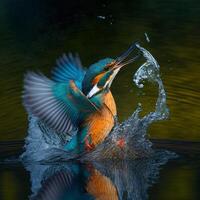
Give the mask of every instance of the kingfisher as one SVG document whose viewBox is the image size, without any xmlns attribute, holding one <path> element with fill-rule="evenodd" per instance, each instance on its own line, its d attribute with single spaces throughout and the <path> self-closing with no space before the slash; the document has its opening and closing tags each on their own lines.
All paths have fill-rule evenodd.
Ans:
<svg viewBox="0 0 200 200">
<path fill-rule="evenodd" d="M 102 59 L 85 69 L 82 65 L 78 55 L 65 54 L 56 61 L 56 66 L 52 71 L 52 79 L 50 79 L 41 73 L 29 72 L 25 74 L 24 83 L 23 100 L 25 108 L 47 126 L 54 130 L 58 134 L 65 134 L 71 137 L 69 140 L 65 142 L 64 149 L 67 151 L 75 151 L 79 153 L 93 150 L 98 145 L 104 141 L 111 131 L 115 123 L 115 117 L 117 113 L 115 101 L 110 90 L 111 85 L 115 77 L 122 67 L 131 63 L 137 59 L 138 55 L 132 58 L 128 59 L 129 54 L 136 48 L 136 44 L 132 44 L 125 52 L 115 59 L 109 58 Z"/>
</svg>

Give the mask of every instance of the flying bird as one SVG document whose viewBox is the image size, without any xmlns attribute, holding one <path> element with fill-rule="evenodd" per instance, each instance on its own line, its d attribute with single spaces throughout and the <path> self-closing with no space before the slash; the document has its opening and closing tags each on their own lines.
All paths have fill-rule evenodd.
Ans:
<svg viewBox="0 0 200 200">
<path fill-rule="evenodd" d="M 127 59 L 130 53 L 136 48 L 136 44 L 132 44 L 127 51 L 115 59 L 108 58 L 102 59 L 88 67 L 88 69 L 83 68 L 79 56 L 70 54 L 66 55 L 65 54 L 57 60 L 56 65 L 52 72 L 52 80 L 40 73 L 28 72 L 25 76 L 24 83 L 23 100 L 25 108 L 47 126 L 56 131 L 56 133 L 65 134 L 70 136 L 70 140 L 65 142 L 64 149 L 68 151 L 72 151 L 82 152 L 86 150 L 89 151 L 95 148 L 98 144 L 102 143 L 111 131 L 114 125 L 114 120 L 117 113 L 115 101 L 110 90 L 111 85 L 115 77 L 122 67 L 135 61 L 138 55 L 130 59 Z"/>
</svg>

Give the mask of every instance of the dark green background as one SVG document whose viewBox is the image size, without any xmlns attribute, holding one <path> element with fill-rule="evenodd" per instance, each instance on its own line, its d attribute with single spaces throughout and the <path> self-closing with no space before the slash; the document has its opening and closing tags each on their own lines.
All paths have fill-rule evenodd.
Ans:
<svg viewBox="0 0 200 200">
<path fill-rule="evenodd" d="M 162 75 L 168 96 L 168 103 L 171 113 L 170 120 L 153 125 L 149 132 L 151 137 L 162 138 L 175 138 L 189 140 L 200 140 L 200 112 L 199 108 L 200 72 L 199 64 L 200 58 L 200 9 L 198 1 L 190 0 L 163 1 L 159 0 L 155 1 L 115 1 L 111 2 L 79 1 L 70 2 L 66 1 L 12 0 L 1 0 L 0 5 L 0 110 L 0 139 L 4 140 L 24 138 L 26 134 L 27 124 L 27 116 L 22 106 L 21 99 L 21 94 L 23 82 L 23 75 L 28 70 L 39 70 L 48 74 L 53 67 L 56 59 L 65 51 L 79 52 L 84 66 L 87 66 L 101 58 L 108 57 L 115 57 L 125 50 L 134 41 L 144 41 L 144 33 L 147 32 L 151 41 L 149 44 L 143 42 L 144 46 L 151 51 L 160 64 Z M 156 91 L 155 87 L 146 88 L 141 92 L 135 87 L 132 81 L 132 76 L 136 69 L 137 65 L 132 65 L 124 69 L 118 76 L 113 85 L 112 90 L 116 99 L 120 119 L 124 120 L 132 113 L 138 101 L 143 102 L 145 110 L 152 110 L 155 103 Z M 100 16 L 106 16 L 105 20 L 97 18 Z M 142 97 L 138 97 L 138 94 L 146 94 Z"/>
<path fill-rule="evenodd" d="M 161 66 L 162 77 L 168 96 L 168 104 L 171 113 L 168 121 L 158 123 L 152 126 L 149 132 L 151 137 L 162 138 L 173 138 L 189 140 L 200 140 L 200 112 L 199 108 L 200 74 L 199 62 L 200 60 L 200 9 L 199 2 L 194 0 L 178 0 L 164 1 L 160 0 L 152 1 L 133 1 L 129 0 L 123 1 L 61 1 L 51 0 L 47 1 L 33 0 L 1 0 L 0 5 L 0 110 L 0 140 L 20 139 L 25 137 L 27 128 L 27 116 L 21 102 L 21 94 L 23 82 L 23 75 L 28 70 L 39 70 L 48 74 L 53 67 L 56 59 L 64 52 L 79 52 L 84 66 L 88 66 L 99 59 L 106 57 L 116 57 L 130 45 L 134 41 L 142 41 L 144 46 L 155 56 Z M 128 67 L 121 71 L 113 84 L 112 89 L 117 103 L 119 119 L 125 120 L 133 111 L 138 101 L 142 101 L 145 111 L 151 111 L 154 107 L 157 89 L 154 86 L 148 87 L 141 92 L 135 87 L 132 81 L 132 76 L 136 69 L 136 64 Z M 144 42 L 144 33 L 147 32 L 151 41 L 149 44 Z M 98 18 L 98 16 L 106 16 L 105 20 Z M 137 95 L 146 93 L 142 97 Z"/>
</svg>

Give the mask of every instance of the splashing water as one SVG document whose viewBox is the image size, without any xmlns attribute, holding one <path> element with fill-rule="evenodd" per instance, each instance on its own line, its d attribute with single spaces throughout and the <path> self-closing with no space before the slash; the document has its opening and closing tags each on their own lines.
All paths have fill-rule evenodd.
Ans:
<svg viewBox="0 0 200 200">
<path fill-rule="evenodd" d="M 148 140 L 147 135 L 147 129 L 151 123 L 159 120 L 163 120 L 167 118 L 169 114 L 169 111 L 166 104 L 166 95 L 162 81 L 160 77 L 159 72 L 160 66 L 152 55 L 145 49 L 138 44 L 135 45 L 145 58 L 146 62 L 140 66 L 134 75 L 133 80 L 138 88 L 143 88 L 144 86 L 143 81 L 146 80 L 151 82 L 155 82 L 158 86 L 158 95 L 154 112 L 151 112 L 141 118 L 138 116 L 142 109 L 142 105 L 139 103 L 136 109 L 130 117 L 125 121 L 120 124 L 116 120 L 116 124 L 112 131 L 103 143 L 102 143 L 94 150 L 83 155 L 78 159 L 85 160 L 114 159 L 132 159 L 144 157 L 147 157 L 153 154 L 152 143 Z M 63 136 L 59 136 L 51 130 L 46 128 L 36 117 L 30 115 L 29 124 L 28 136 L 26 139 L 25 151 L 22 155 L 21 158 L 26 161 L 43 161 L 68 160 L 73 158 L 77 158 L 77 154 L 66 152 L 63 149 L 64 142 L 68 139 Z"/>
<path fill-rule="evenodd" d="M 82 159 L 86 159 L 93 160 L 91 159 L 114 158 L 118 159 L 131 158 L 137 158 L 150 156 L 153 152 L 152 147 L 151 149 L 152 144 L 147 137 L 147 129 L 151 123 L 155 122 L 155 121 L 167 119 L 169 114 L 169 111 L 166 104 L 166 95 L 162 81 L 159 74 L 159 69 L 160 67 L 154 57 L 145 49 L 138 44 L 137 43 L 137 48 L 141 51 L 146 61 L 143 65 L 139 67 L 139 68 L 134 75 L 133 80 L 140 89 L 144 87 L 143 81 L 146 80 L 157 83 L 159 89 L 158 94 L 155 111 L 148 114 L 142 118 L 139 117 L 139 113 L 140 113 L 142 109 L 142 105 L 139 103 L 137 108 L 129 119 L 120 124 L 117 124 L 107 139 L 92 152 L 91 152 Z M 122 140 L 123 144 L 123 148 L 119 145 Z"/>
<path fill-rule="evenodd" d="M 146 58 L 146 62 L 137 70 L 134 76 L 133 80 L 138 87 L 141 88 L 144 86 L 141 82 L 146 79 L 150 81 L 155 82 L 157 83 L 159 88 L 157 101 L 156 104 L 155 112 L 152 112 L 147 115 L 144 119 L 148 125 L 155 121 L 167 119 L 169 115 L 169 111 L 166 104 L 166 93 L 164 89 L 164 86 L 160 77 L 159 72 L 160 67 L 159 65 L 153 56 L 145 49 L 138 44 L 137 45 L 137 46 L 141 52 L 142 52 L 144 57 Z"/>
</svg>

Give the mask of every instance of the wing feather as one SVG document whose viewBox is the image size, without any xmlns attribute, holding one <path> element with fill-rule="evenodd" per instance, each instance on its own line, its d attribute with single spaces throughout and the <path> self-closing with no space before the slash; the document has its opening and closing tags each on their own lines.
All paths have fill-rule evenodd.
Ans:
<svg viewBox="0 0 200 200">
<path fill-rule="evenodd" d="M 66 133 L 70 134 L 72 132 L 74 133 L 77 128 L 80 117 L 89 115 L 90 113 L 99 112 L 99 110 L 81 91 L 77 86 L 73 80 L 69 81 L 66 83 L 58 83 L 51 80 L 44 76 L 45 75 L 29 72 L 25 76 L 23 98 L 24 104 L 28 111 L 29 111 L 36 116 L 43 122 L 48 126 L 53 129 L 58 133 Z"/>
<path fill-rule="evenodd" d="M 50 127 L 58 132 L 65 133 L 69 133 L 77 129 L 76 122 L 77 124 L 78 114 L 79 114 L 77 109 L 73 107 L 72 103 L 66 97 L 60 98 L 56 96 L 55 91 L 57 87 L 57 84 L 44 76 L 40 74 L 32 73 L 34 72 L 30 72 L 26 74 L 24 84 L 25 84 L 24 88 L 24 92 L 23 96 L 24 104 L 28 111 L 29 111 L 46 123 Z M 68 87 L 65 85 L 63 93 L 67 94 Z"/>
<path fill-rule="evenodd" d="M 67 54 L 69 55 L 63 54 L 63 56 L 56 60 L 56 66 L 52 71 L 52 77 L 54 81 L 59 82 L 67 82 L 71 80 L 78 82 L 78 85 L 80 89 L 82 81 L 85 75 L 85 70 L 84 70 L 79 57 L 77 53 L 74 57 L 71 53 Z"/>
</svg>

